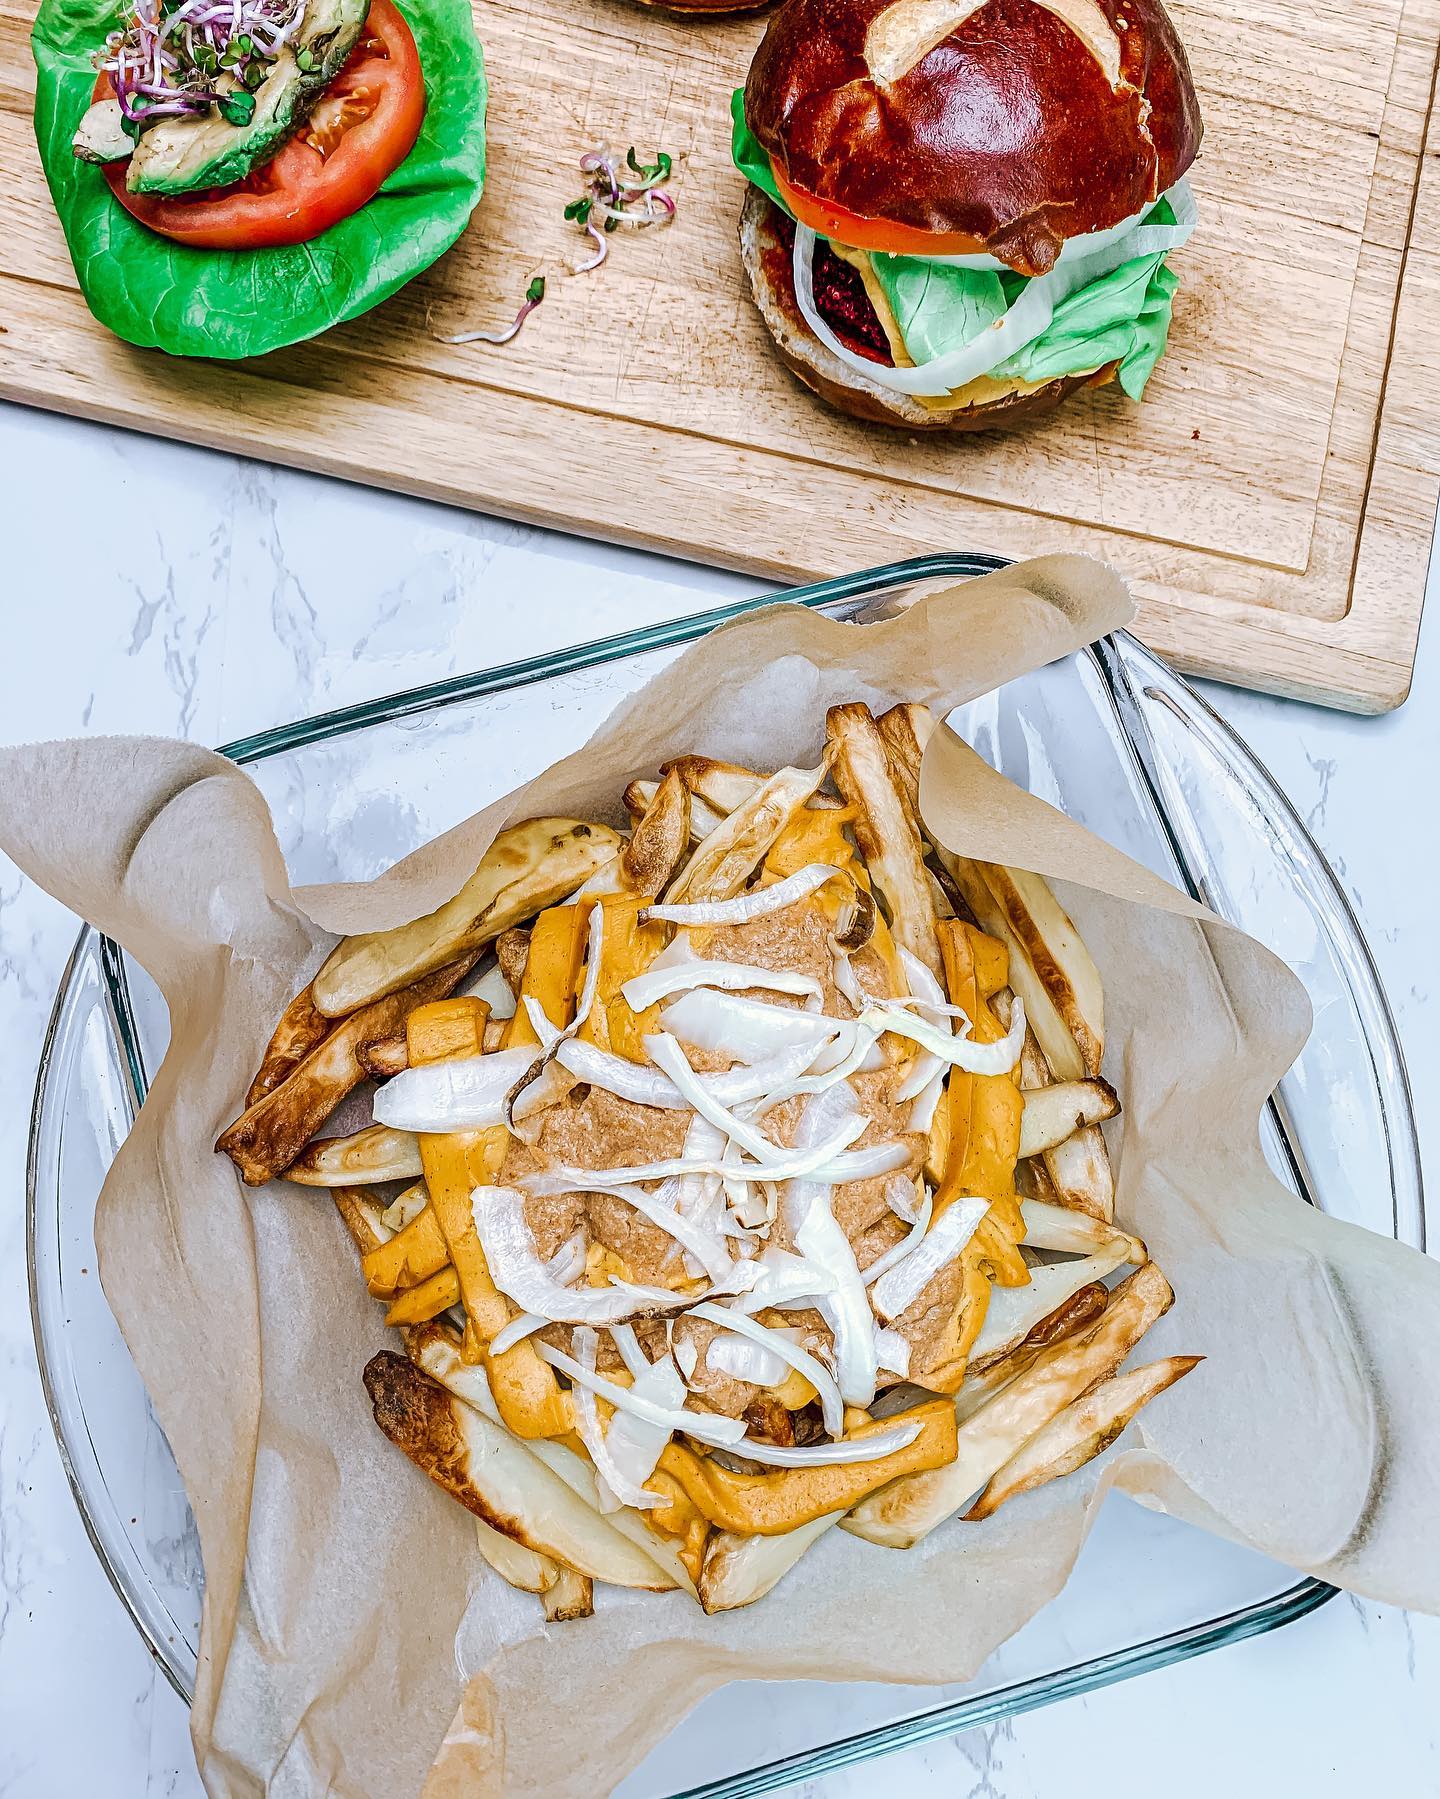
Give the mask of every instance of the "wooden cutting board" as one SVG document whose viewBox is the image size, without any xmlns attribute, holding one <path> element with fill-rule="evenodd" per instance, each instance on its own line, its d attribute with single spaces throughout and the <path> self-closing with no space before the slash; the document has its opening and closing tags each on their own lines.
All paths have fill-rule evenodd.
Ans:
<svg viewBox="0 0 1440 1799">
<path fill-rule="evenodd" d="M 32 143 L 28 0 L 0 0 L 0 167 L 8 197 L 0 243 L 0 393 L 18 400 L 791 581 L 949 548 L 1022 556 L 1063 547 L 1103 556 L 1134 579 L 1143 637 L 1182 668 L 1366 712 L 1398 705 L 1409 686 L 1440 479 L 1440 196 L 1431 113 L 1440 31 L 1440 0 L 1199 0 L 1175 8 L 1200 88 L 1207 135 L 1193 175 L 1201 226 L 1173 263 L 1181 276 L 1169 351 L 1139 408 L 1112 389 L 1082 396 L 1049 421 L 1011 433 L 923 442 L 833 417 L 778 366 L 743 284 L 734 235 L 742 187 L 728 159 L 729 92 L 741 81 L 764 21 L 674 21 L 619 0 L 476 0 L 491 78 L 490 183 L 471 227 L 451 254 L 382 308 L 309 344 L 240 366 L 184 362 L 125 346 L 92 320 L 80 297 Z M 679 217 L 670 229 L 616 234 L 607 266 L 582 278 L 553 278 L 589 247 L 562 218 L 582 152 L 602 142 L 675 155 Z M 434 334 L 509 320 L 533 272 L 551 273 L 547 300 L 510 347 L 447 347 Z"/>
</svg>

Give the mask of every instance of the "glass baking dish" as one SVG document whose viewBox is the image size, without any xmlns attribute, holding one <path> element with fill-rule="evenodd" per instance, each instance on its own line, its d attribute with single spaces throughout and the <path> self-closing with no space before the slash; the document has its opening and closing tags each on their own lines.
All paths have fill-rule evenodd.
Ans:
<svg viewBox="0 0 1440 1799">
<path fill-rule="evenodd" d="M 1389 1010 L 1356 921 L 1317 847 L 1265 771 L 1195 691 L 1124 633 L 965 706 L 952 722 L 994 765 L 1273 946 L 1309 987 L 1318 1029 L 1272 1100 L 1262 1126 L 1267 1154 L 1281 1179 L 1318 1207 L 1420 1247 L 1423 1231 L 1418 1153 L 1405 1071 Z M 60 1451 L 88 1532 L 117 1592 L 178 1692 L 192 1688 L 203 1577 L 194 1527 L 169 1450 L 94 1275 L 93 1214 L 97 1192 L 167 1044 L 165 1008 L 145 975 L 108 940 L 82 930 L 57 997 L 37 1082 L 28 1167 L 28 1255 L 36 1346 Z M 965 1685 L 940 1687 L 738 1682 L 707 1698 L 617 1790 L 623 1799 L 709 1799 L 758 1793 L 1086 1690 L 1279 1625 L 1327 1601 L 1334 1589 L 1111 1495 L 1065 1590 Z M 695 637 L 767 600 L 753 600 L 302 721 L 225 747 L 265 791 L 294 880 L 365 879 L 583 741 L 614 705 Z M 862 623 L 886 615 L 922 591 L 1000 566 L 991 556 L 933 555 L 773 596 Z"/>
</svg>

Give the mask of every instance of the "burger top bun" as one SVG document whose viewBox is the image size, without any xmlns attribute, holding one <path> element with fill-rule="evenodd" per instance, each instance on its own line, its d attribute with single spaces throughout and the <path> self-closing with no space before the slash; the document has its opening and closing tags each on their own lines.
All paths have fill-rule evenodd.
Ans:
<svg viewBox="0 0 1440 1799">
<path fill-rule="evenodd" d="M 863 217 L 970 241 L 946 243 L 944 253 L 988 252 L 1027 276 L 1052 268 L 1065 239 L 1110 228 L 1134 215 L 1177 180 L 1194 160 L 1202 132 L 1185 50 L 1159 0 L 789 0 L 773 18 L 753 61 L 745 89 L 745 118 L 782 178 L 801 193 Z"/>
</svg>

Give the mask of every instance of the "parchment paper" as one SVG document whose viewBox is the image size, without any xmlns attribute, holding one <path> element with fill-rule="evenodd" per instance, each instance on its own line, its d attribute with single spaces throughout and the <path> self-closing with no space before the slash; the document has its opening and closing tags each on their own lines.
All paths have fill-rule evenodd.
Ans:
<svg viewBox="0 0 1440 1799">
<path fill-rule="evenodd" d="M 374 1428 L 359 1371 L 388 1338 L 327 1195 L 281 1183 L 249 1193 L 210 1145 L 235 1113 L 277 1015 L 341 930 L 386 926 L 427 911 L 454 892 L 505 819 L 547 810 L 614 819 L 624 781 L 687 749 L 770 767 L 815 756 L 828 703 L 920 698 L 943 710 L 1126 622 L 1130 604 L 1116 575 L 1079 557 L 1036 561 L 923 599 L 896 621 L 857 628 L 795 608 L 771 608 L 707 637 L 619 709 L 583 750 L 367 884 L 291 891 L 262 797 L 240 770 L 193 746 L 136 738 L 42 745 L 0 754 L 0 843 L 38 883 L 124 944 L 157 980 L 171 1008 L 172 1047 L 99 1199 L 95 1231 L 104 1286 L 175 1453 L 198 1524 L 208 1581 L 192 1735 L 210 1794 L 452 1799 L 587 1799 L 608 1789 L 714 1685 L 740 1678 L 962 1680 L 1060 1587 L 1109 1485 L 1359 1593 L 1439 1610 L 1440 1393 L 1429 1371 L 1440 1271 L 1422 1256 L 1312 1212 L 1268 1175 L 1258 1145 L 1258 1111 L 1310 1027 L 1303 991 L 1274 957 L 992 770 L 941 732 L 924 765 L 922 809 L 951 847 L 1052 876 L 1105 976 L 1109 1072 L 1126 1102 L 1115 1136 L 1118 1217 L 1144 1235 L 1179 1296 L 1140 1353 L 1203 1352 L 1201 1368 L 1155 1404 L 1098 1465 L 900 1554 L 831 1531 L 773 1594 L 749 1610 L 707 1619 L 685 1598 L 599 1591 L 594 1619 L 551 1629 L 477 1559 L 469 1516 L 425 1480 Z"/>
</svg>

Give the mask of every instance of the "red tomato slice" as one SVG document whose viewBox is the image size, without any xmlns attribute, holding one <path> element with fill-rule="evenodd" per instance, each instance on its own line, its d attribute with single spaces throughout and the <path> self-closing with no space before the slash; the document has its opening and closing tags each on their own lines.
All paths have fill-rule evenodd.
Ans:
<svg viewBox="0 0 1440 1799">
<path fill-rule="evenodd" d="M 772 161 L 772 174 L 780 195 L 794 216 L 819 234 L 853 248 L 900 255 L 931 256 L 983 254 L 986 244 L 965 233 L 938 233 L 860 215 L 794 187 Z"/>
<path fill-rule="evenodd" d="M 308 242 L 367 203 L 414 146 L 424 118 L 425 90 L 417 49 L 408 25 L 390 0 L 372 0 L 365 31 L 347 63 L 322 96 L 304 127 L 269 161 L 240 183 L 190 196 L 133 195 L 125 187 L 125 163 L 107 164 L 102 170 L 117 200 L 132 216 L 157 233 L 198 248 L 253 249 Z M 94 99 L 106 98 L 112 91 L 107 74 L 96 82 Z"/>
</svg>

